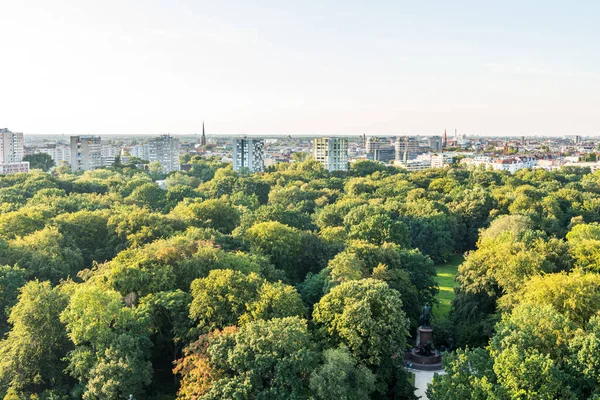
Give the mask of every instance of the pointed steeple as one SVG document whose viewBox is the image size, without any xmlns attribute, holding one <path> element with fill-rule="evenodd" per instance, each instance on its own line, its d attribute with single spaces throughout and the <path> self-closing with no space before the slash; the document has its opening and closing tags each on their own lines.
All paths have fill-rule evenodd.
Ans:
<svg viewBox="0 0 600 400">
<path fill-rule="evenodd" d="M 202 129 L 201 143 L 200 143 L 202 147 L 206 146 L 206 138 L 205 131 L 204 122 L 203 120 Z"/>
</svg>

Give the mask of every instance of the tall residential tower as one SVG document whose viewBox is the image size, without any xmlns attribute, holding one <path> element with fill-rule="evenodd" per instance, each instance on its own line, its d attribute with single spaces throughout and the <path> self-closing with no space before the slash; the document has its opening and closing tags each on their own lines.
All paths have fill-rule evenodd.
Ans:
<svg viewBox="0 0 600 400">
<path fill-rule="evenodd" d="M 0 129 L 0 163 L 8 164 L 9 163 L 17 163 L 22 161 L 24 154 L 24 142 L 23 133 L 14 133 L 5 128 L 6 129 Z"/>
<path fill-rule="evenodd" d="M 167 134 L 149 140 L 147 145 L 148 147 L 148 161 L 153 162 L 159 162 L 163 168 L 163 171 L 167 173 L 173 171 L 180 171 L 180 165 L 179 161 L 180 151 L 180 144 L 179 140 Z"/>
<path fill-rule="evenodd" d="M 0 130 L 0 174 L 10 174 L 20 172 L 29 172 L 29 162 L 24 162 L 22 161 L 24 154 L 24 144 L 23 133 L 14 133 L 5 128 Z"/>
<path fill-rule="evenodd" d="M 315 160 L 319 162 L 329 171 L 348 171 L 348 138 L 330 137 L 325 137 L 323 138 L 318 138 L 313 140 L 313 155 Z"/>
<path fill-rule="evenodd" d="M 249 172 L 264 172 L 264 139 L 250 138 L 245 137 L 243 138 L 237 138 L 233 140 L 233 169 L 237 172 L 245 170 Z"/>
<path fill-rule="evenodd" d="M 101 138 L 98 136 L 70 136 L 71 158 L 71 168 L 73 172 L 91 170 L 102 167 L 102 151 Z"/>
</svg>

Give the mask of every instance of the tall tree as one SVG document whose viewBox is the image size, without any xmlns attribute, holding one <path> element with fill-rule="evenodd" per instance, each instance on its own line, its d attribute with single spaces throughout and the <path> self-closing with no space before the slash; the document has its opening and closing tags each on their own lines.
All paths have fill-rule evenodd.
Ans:
<svg viewBox="0 0 600 400">
<path fill-rule="evenodd" d="M 26 283 L 25 278 L 25 271 L 21 268 L 5 265 L 0 267 L 0 334 L 2 335 L 9 330 L 8 318 L 12 307 L 16 304 L 20 288 Z"/>
<path fill-rule="evenodd" d="M 223 233 L 231 233 L 235 228 L 239 222 L 239 213 L 237 209 L 224 201 L 215 199 L 210 199 L 203 201 L 194 200 L 182 203 L 175 207 L 171 214 L 194 226 L 212 228 Z"/>
<path fill-rule="evenodd" d="M 276 268 L 285 271 L 289 281 L 298 282 L 303 280 L 308 272 L 318 272 L 325 264 L 326 250 L 319 238 L 310 233 L 303 232 L 278 222 L 272 221 L 256 224 L 247 230 L 244 237 L 254 252 L 267 255 Z"/>
<path fill-rule="evenodd" d="M 228 270 L 214 270 L 209 273 L 208 277 L 194 281 L 191 287 L 193 298 L 190 307 L 190 318 L 197 322 L 202 333 L 207 333 L 215 329 L 222 329 L 228 326 L 248 323 L 260 319 L 268 319 L 292 316 L 303 316 L 306 312 L 299 294 L 294 287 L 279 282 L 273 283 L 267 282 L 254 273 L 248 274 L 226 269 Z"/>
<path fill-rule="evenodd" d="M 405 314 L 402 310 L 402 303 L 399 293 L 384 282 L 373 279 L 344 282 L 334 288 L 315 305 L 313 317 L 328 346 L 335 347 L 342 345 L 346 346 L 357 361 L 371 369 L 377 376 L 377 393 L 374 398 L 399 397 L 414 398 L 414 391 L 400 362 L 405 349 L 408 335 L 408 324 Z"/>
<path fill-rule="evenodd" d="M 202 338 L 188 350 L 187 356 L 178 362 L 175 370 L 183 375 L 179 398 L 184 399 L 195 398 L 199 399 L 248 398 L 281 400 L 306 398 L 310 397 L 309 380 L 310 374 L 316 366 L 317 358 L 305 321 L 297 317 L 277 318 L 268 321 L 260 320 L 246 324 L 237 331 L 230 329 L 221 334 L 217 332 Z"/>
<path fill-rule="evenodd" d="M 323 400 L 370 400 L 370 395 L 375 389 L 375 376 L 369 369 L 362 365 L 358 364 L 346 348 L 334 348 L 325 350 L 323 354 L 324 362 L 318 369 L 312 372 L 310 379 L 310 387 L 315 395 L 316 399 Z"/>
<path fill-rule="evenodd" d="M 25 395 L 39 393 L 52 388 L 62 389 L 64 394 L 68 392 L 70 381 L 63 373 L 65 365 L 63 359 L 71 347 L 64 327 L 60 322 L 59 316 L 67 305 L 68 297 L 57 288 L 53 289 L 48 282 L 32 281 L 23 286 L 18 297 L 18 302 L 11 310 L 9 320 L 12 327 L 8 334 L 0 343 L 0 381 L 4 390 L 10 388 L 15 392 Z"/>
<path fill-rule="evenodd" d="M 45 172 L 49 171 L 56 164 L 50 155 L 45 153 L 37 153 L 35 154 L 29 154 L 24 156 L 23 161 L 30 163 L 30 169 L 40 169 Z"/>
<path fill-rule="evenodd" d="M 150 360 L 149 317 L 140 308 L 126 306 L 117 292 L 90 285 L 84 285 L 76 289 L 70 299 L 68 307 L 62 312 L 60 320 L 66 325 L 69 338 L 76 347 L 68 354 L 68 373 L 79 381 L 79 385 L 75 390 L 84 400 L 101 399 L 121 399 L 133 394 L 139 397 L 143 396 L 144 387 L 150 383 L 152 372 Z"/>
</svg>

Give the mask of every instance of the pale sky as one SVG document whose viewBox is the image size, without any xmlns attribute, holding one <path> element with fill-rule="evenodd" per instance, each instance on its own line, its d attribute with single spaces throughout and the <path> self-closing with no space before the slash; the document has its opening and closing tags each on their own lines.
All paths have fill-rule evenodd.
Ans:
<svg viewBox="0 0 600 400">
<path fill-rule="evenodd" d="M 236 133 L 411 134 L 426 135 L 453 132 L 489 135 L 567 134 L 600 135 L 600 1 L 506 0 L 409 1 L 247 0 L 186 1 L 182 0 L 0 0 L 0 127 L 31 134 L 51 133 L 80 134 L 183 134 L 199 132 L 205 119 L 208 133 Z"/>
</svg>

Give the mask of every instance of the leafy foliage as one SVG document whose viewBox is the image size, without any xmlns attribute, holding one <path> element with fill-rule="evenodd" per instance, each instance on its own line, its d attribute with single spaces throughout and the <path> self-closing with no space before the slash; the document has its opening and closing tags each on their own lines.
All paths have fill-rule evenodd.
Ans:
<svg viewBox="0 0 600 400">
<path fill-rule="evenodd" d="M 435 263 L 444 263 L 467 251 L 457 276 L 456 296 L 447 321 L 434 314 L 434 327 L 459 349 L 444 356 L 446 375 L 436 377 L 428 392 L 431 399 L 600 399 L 599 324 L 600 174 L 582 170 L 504 172 L 451 168 L 409 172 L 370 161 L 355 162 L 348 172 L 327 173 L 319 162 L 299 157 L 259 174 L 238 173 L 219 161 L 187 154 L 185 170 L 166 174 L 156 163 L 141 171 L 132 163 L 77 174 L 60 165 L 49 174 L 39 171 L 0 177 L 0 331 L 0 396 L 9 399 L 121 399 L 133 394 L 140 399 L 182 398 L 415 399 L 413 388 L 401 359 L 405 350 L 413 345 L 422 305 L 436 301 Z M 166 191 L 154 183 L 165 178 Z"/>
<path fill-rule="evenodd" d="M 310 379 L 310 386 L 314 393 L 317 399 L 330 400 L 340 399 L 341 400 L 368 400 L 375 387 L 375 376 L 367 367 L 357 364 L 357 362 L 348 351 L 344 347 L 337 349 L 328 349 L 323 352 L 324 364 L 316 370 L 312 372 Z"/>
<path fill-rule="evenodd" d="M 81 286 L 71 295 L 68 306 L 61 315 L 61 321 L 65 324 L 69 338 L 75 347 L 68 355 L 69 364 L 66 371 L 79 380 L 79 386 L 76 390 L 81 393 L 83 399 L 123 398 L 132 393 L 141 394 L 144 386 L 150 383 L 152 367 L 149 358 L 149 318 L 135 307 L 126 307 L 121 297 L 117 292 L 93 286 Z"/>
<path fill-rule="evenodd" d="M 11 389 L 15 392 L 25 394 L 40 393 L 48 389 L 70 384 L 69 379 L 61 373 L 65 366 L 63 359 L 71 347 L 64 326 L 60 323 L 59 316 L 67 305 L 68 297 L 57 288 L 52 288 L 48 282 L 30 281 L 20 291 L 17 304 L 11 310 L 8 322 L 12 325 L 12 329 L 0 343 L 0 380 L 3 390 Z"/>
<path fill-rule="evenodd" d="M 23 161 L 30 163 L 30 169 L 40 169 L 45 172 L 49 170 L 56 164 L 50 155 L 45 153 L 38 153 L 36 154 L 29 154 L 24 156 Z"/>
<path fill-rule="evenodd" d="M 295 316 L 281 319 L 277 318 L 267 321 L 260 320 L 246 324 L 237 331 L 230 329 L 223 332 L 210 335 L 187 351 L 189 356 L 179 361 L 175 370 L 184 376 L 179 394 L 179 398 L 217 399 L 222 398 L 241 398 L 298 399 L 307 397 L 310 392 L 308 384 L 310 374 L 316 364 L 317 357 L 312 345 L 305 321 Z M 192 356 L 192 362 L 185 359 Z"/>
</svg>

